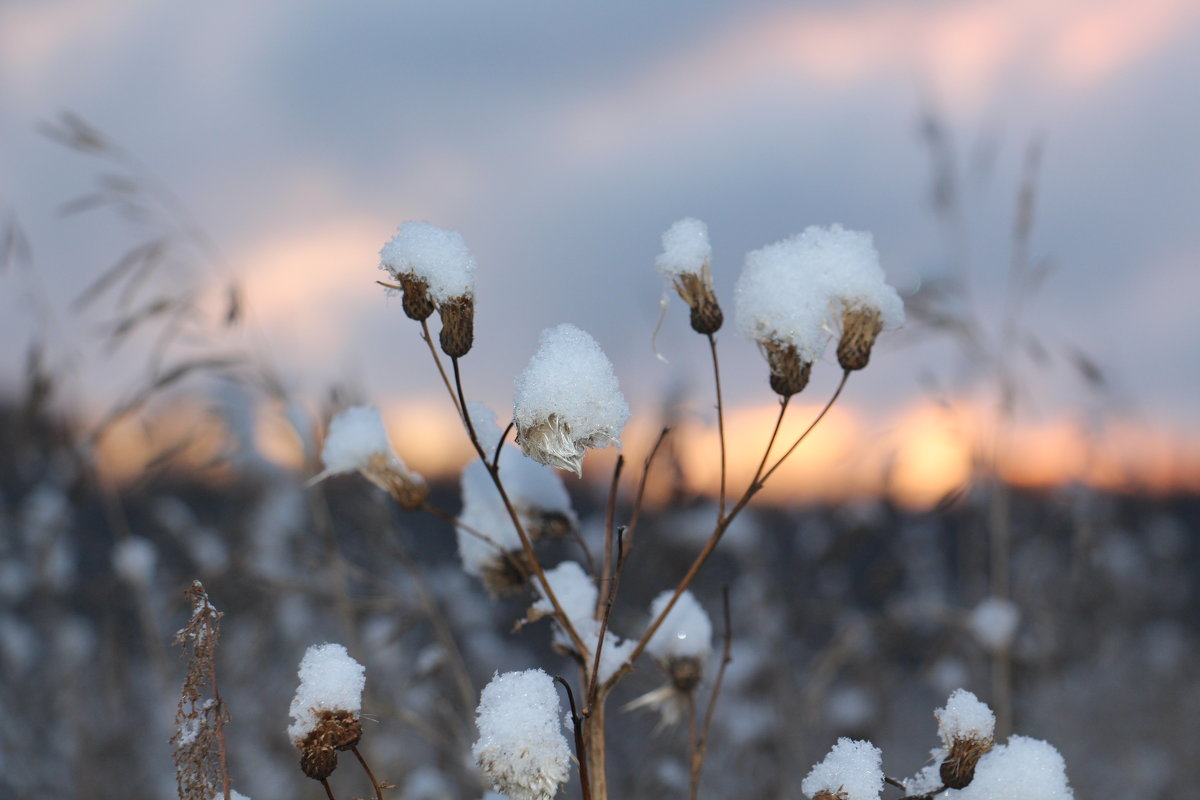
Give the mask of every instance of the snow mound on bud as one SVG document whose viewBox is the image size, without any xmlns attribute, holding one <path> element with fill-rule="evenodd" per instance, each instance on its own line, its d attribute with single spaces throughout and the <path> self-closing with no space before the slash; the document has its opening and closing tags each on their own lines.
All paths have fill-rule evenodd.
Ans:
<svg viewBox="0 0 1200 800">
<path fill-rule="evenodd" d="M 380 269 L 385 269 L 395 278 L 407 273 L 427 281 L 430 298 L 439 304 L 447 302 L 452 298 L 466 295 L 473 296 L 476 263 L 463 238 L 458 232 L 437 227 L 427 222 L 408 221 L 399 226 L 397 235 L 380 250 Z"/>
<path fill-rule="evenodd" d="M 293 720 L 286 731 L 293 742 L 299 744 L 317 725 L 319 711 L 348 711 L 357 716 L 361 709 L 361 698 L 365 682 L 365 669 L 349 655 L 343 645 L 327 643 L 308 647 L 297 672 L 301 681 L 288 711 Z"/>
<path fill-rule="evenodd" d="M 660 661 L 665 661 L 676 658 L 692 658 L 705 659 L 710 655 L 712 646 L 712 626 L 708 615 L 690 591 L 684 591 L 662 624 L 651 639 L 646 648 L 652 657 Z M 656 619 L 675 593 L 671 589 L 659 594 L 652 602 L 650 608 L 651 620 Z"/>
<path fill-rule="evenodd" d="M 480 736 L 473 746 L 473 754 L 494 788 L 513 800 L 550 800 L 569 776 L 570 751 L 562 729 L 562 715 L 557 692 L 552 678 L 541 670 L 532 669 L 521 672 L 497 673 L 482 692 L 476 720 Z"/>
<path fill-rule="evenodd" d="M 1064 760 L 1056 748 L 1044 741 L 1022 736 L 1012 736 L 1005 745 L 995 747 L 980 758 L 972 782 L 956 793 L 958 800 L 1073 800 L 1074 794 L 1067 779 Z"/>
<path fill-rule="evenodd" d="M 949 697 L 945 707 L 936 709 L 934 713 L 938 723 L 938 734 L 947 747 L 956 739 L 986 740 L 993 737 L 995 725 L 995 716 L 991 709 L 971 692 L 960 688 L 954 691 Z"/>
<path fill-rule="evenodd" d="M 839 739 L 824 760 L 813 767 L 801 784 L 801 790 L 811 798 L 821 791 L 842 795 L 847 800 L 877 800 L 883 788 L 882 752 L 869 742 L 852 740 L 844 737 Z"/>
<path fill-rule="evenodd" d="M 655 268 L 667 276 L 675 276 L 688 273 L 700 274 L 706 264 L 710 263 L 712 250 L 709 242 L 707 226 L 702 221 L 692 218 L 684 218 L 673 224 L 662 236 L 663 252 L 656 258 Z"/>
<path fill-rule="evenodd" d="M 338 413 L 331 421 L 322 449 L 321 457 L 325 468 L 323 475 L 329 475 L 368 469 L 373 456 L 383 454 L 403 471 L 403 465 L 393 451 L 379 409 L 373 406 L 352 406 Z"/>
<path fill-rule="evenodd" d="M 600 637 L 601 624 L 594 617 L 599 591 L 578 562 L 567 561 L 544 573 L 550 587 L 572 626 L 589 649 L 583 658 L 589 669 Z M 624 663 L 632 652 L 635 642 L 618 638 L 610 631 L 606 629 L 597 677 L 602 683 L 612 676 Z M 534 581 L 534 587 L 540 598 L 533 606 L 533 611 L 548 615 L 555 613 L 553 606 L 546 597 L 540 581 Z M 559 646 L 574 651 L 576 647 L 560 624 L 556 624 L 554 639 Z"/>
<path fill-rule="evenodd" d="M 843 229 L 839 224 L 828 228 L 810 227 L 800 235 L 805 244 L 806 256 L 813 268 L 819 271 L 830 295 L 841 302 L 844 307 L 863 307 L 877 309 L 884 329 L 893 329 L 903 324 L 905 318 L 903 303 L 894 287 L 888 284 L 870 233 Z"/>
<path fill-rule="evenodd" d="M 542 463 L 579 472 L 581 459 L 587 448 L 620 445 L 619 434 L 631 415 L 609 361 L 593 337 L 574 325 L 563 324 L 541 333 L 538 349 L 515 384 L 514 415 L 524 454 Z M 535 432 L 555 429 L 554 436 L 540 436 Z"/>
</svg>

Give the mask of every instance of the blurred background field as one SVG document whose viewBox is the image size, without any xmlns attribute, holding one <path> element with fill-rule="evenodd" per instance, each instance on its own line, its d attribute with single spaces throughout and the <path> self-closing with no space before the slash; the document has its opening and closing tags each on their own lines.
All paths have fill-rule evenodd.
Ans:
<svg viewBox="0 0 1200 800">
<path fill-rule="evenodd" d="M 401 457 L 431 480 L 438 503 L 453 513 L 469 448 L 415 330 L 375 283 L 379 248 L 407 218 L 460 230 L 480 263 L 476 349 L 464 360 L 469 392 L 507 418 L 513 381 L 543 328 L 569 320 L 594 334 L 612 360 L 635 415 L 623 438 L 630 465 L 639 464 L 663 424 L 673 429 L 614 625 L 636 633 L 649 598 L 679 576 L 704 535 L 718 478 L 709 358 L 674 297 L 656 336 L 663 283 L 651 267 L 663 229 L 687 214 L 709 223 L 717 291 L 728 309 L 743 253 L 818 223 L 869 230 L 910 315 L 717 554 L 697 590 L 715 620 L 722 585 L 731 585 L 735 650 L 704 781 L 708 796 L 788 796 L 836 735 L 868 736 L 885 749 L 888 774 L 912 775 L 936 742 L 931 712 L 960 684 L 996 705 L 1010 691 L 1013 729 L 1055 743 L 1080 798 L 1121 788 L 1147 798 L 1183 796 L 1200 778 L 1191 754 L 1200 738 L 1200 370 L 1200 326 L 1196 324 L 1200 107 L 1180 101 L 1200 67 L 1200 11 L 1186 0 L 1083 2 L 696 2 L 549 11 L 537 3 L 164 5 L 143 0 L 13 2 L 0 6 L 0 739 L 0 797 L 171 797 L 170 733 L 182 666 L 168 642 L 186 617 L 181 591 L 199 576 L 224 617 L 223 688 L 231 704 L 234 785 L 257 800 L 312 792 L 283 733 L 298 660 L 309 643 L 342 640 L 368 667 L 366 748 L 399 798 L 473 797 L 479 790 L 467 759 L 477 692 L 494 670 L 569 664 L 549 650 L 546 622 L 509 635 L 522 603 L 493 604 L 457 567 L 451 531 L 435 518 L 400 514 L 371 486 L 349 477 L 306 490 L 328 414 L 352 401 L 380 404 Z M 630 797 L 672 795 L 687 784 L 684 735 L 637 711 L 614 715 L 613 784 Z M 760 356 L 727 325 L 721 338 L 734 486 L 747 480 L 776 413 Z M 589 456 L 584 480 L 568 482 L 587 535 L 596 537 L 613 453 Z M 975 610 L 996 594 L 1014 602 L 1020 622 L 1000 661 Z M 819 362 L 792 424 L 801 425 L 833 391 L 837 368 Z M 658 684 L 647 664 L 616 699 L 619 704 Z"/>
</svg>

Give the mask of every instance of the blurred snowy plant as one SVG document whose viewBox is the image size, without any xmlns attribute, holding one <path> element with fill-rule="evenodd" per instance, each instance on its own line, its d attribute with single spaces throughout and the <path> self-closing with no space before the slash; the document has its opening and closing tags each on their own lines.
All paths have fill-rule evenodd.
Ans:
<svg viewBox="0 0 1200 800">
<path fill-rule="evenodd" d="M 870 742 L 853 740 L 842 737 L 833 747 L 824 760 L 814 766 L 802 782 L 801 790 L 813 800 L 878 800 L 884 784 L 881 751 Z"/>
<path fill-rule="evenodd" d="M 620 444 L 618 436 L 631 413 L 620 391 L 611 363 L 591 336 L 573 325 L 563 324 L 541 333 L 538 349 L 516 382 L 514 412 L 518 442 L 526 456 L 546 465 L 582 474 L 582 458 L 588 449 Z"/>
<path fill-rule="evenodd" d="M 185 594 L 192 607 L 189 622 L 175 634 L 174 643 L 184 648 L 187 659 L 187 671 L 180 695 L 175 718 L 176 729 L 169 741 L 173 744 L 178 794 L 181 800 L 208 800 L 228 784 L 229 778 L 224 756 L 223 729 L 229 717 L 217 691 L 216 668 L 216 651 L 220 636 L 219 624 L 222 614 L 212 605 L 202 584 L 195 580 Z"/>
<path fill-rule="evenodd" d="M 337 767 L 337 751 L 355 748 L 363 732 L 360 724 L 361 698 L 365 682 L 365 670 L 339 643 L 309 646 L 298 668 L 300 683 L 289 709 L 292 721 L 287 730 L 288 737 L 301 752 L 301 769 L 313 780 L 324 781 Z"/>
<path fill-rule="evenodd" d="M 689 697 L 702 680 L 704 666 L 712 652 L 712 626 L 709 617 L 689 590 L 681 595 L 647 645 L 646 650 L 669 676 L 669 683 L 640 696 L 626 705 L 624 709 L 651 708 L 660 712 L 663 724 L 672 725 L 678 722 L 688 707 Z M 675 594 L 672 590 L 665 590 L 653 600 L 650 607 L 650 619 L 657 619 Z"/>
<path fill-rule="evenodd" d="M 478 739 L 473 746 L 473 755 L 494 788 L 512 800 L 550 800 L 569 777 L 570 749 L 562 731 L 563 717 L 553 679 L 542 670 L 533 669 L 520 672 L 496 673 L 482 692 L 477 710 Z"/>
<path fill-rule="evenodd" d="M 712 250 L 709 242 L 707 226 L 701 221 L 693 218 L 685 218 L 673 224 L 662 236 L 663 251 L 656 259 L 655 266 L 658 271 L 670 278 L 677 292 L 690 309 L 690 322 L 693 329 L 700 334 L 713 334 L 719 330 L 723 322 L 723 315 L 714 291 L 710 265 Z"/>
<path fill-rule="evenodd" d="M 1012 736 L 1005 745 L 997 746 L 980 758 L 971 784 L 955 794 L 955 800 L 1006 800 L 1013 797 L 1022 800 L 1073 800 L 1074 796 L 1066 774 L 1065 762 L 1055 747 L 1044 741 L 1022 736 Z"/>
<path fill-rule="evenodd" d="M 1020 615 L 1017 606 L 1009 600 L 994 596 L 983 599 L 968 615 L 968 625 L 972 634 L 987 651 L 994 653 L 1008 649 L 1011 645 L 1019 623 Z"/>
<path fill-rule="evenodd" d="M 555 625 L 554 644 L 560 651 L 574 653 L 589 676 L 592 669 L 595 648 L 599 645 L 601 624 L 595 617 L 598 597 L 598 591 L 591 578 L 577 562 L 567 561 L 544 573 L 552 590 L 572 626 L 588 648 L 587 652 L 579 653 L 561 622 Z M 597 678 L 600 683 L 606 682 L 622 665 L 632 651 L 635 642 L 620 639 L 610 630 L 605 630 Z M 553 615 L 555 611 L 545 596 L 540 584 L 534 583 L 540 598 L 531 608 L 530 620 Z"/>
<path fill-rule="evenodd" d="M 475 260 L 459 232 L 439 228 L 429 223 L 410 221 L 399 226 L 397 235 L 382 248 L 379 268 L 388 271 L 401 286 L 405 313 L 412 319 L 424 322 L 436 307 L 442 320 L 440 343 L 444 352 L 453 358 L 463 357 L 473 345 L 474 280 Z"/>
<path fill-rule="evenodd" d="M 341 411 L 331 420 L 322 450 L 322 459 L 325 469 L 311 480 L 312 484 L 336 474 L 356 471 L 392 496 L 403 509 L 412 510 L 420 509 L 428 496 L 428 487 L 421 476 L 409 470 L 392 448 L 379 409 L 373 406 L 352 406 Z"/>
</svg>

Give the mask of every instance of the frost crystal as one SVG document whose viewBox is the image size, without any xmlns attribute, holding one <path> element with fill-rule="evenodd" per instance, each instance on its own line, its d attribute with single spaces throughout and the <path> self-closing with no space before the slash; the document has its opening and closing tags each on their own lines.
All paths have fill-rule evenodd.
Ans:
<svg viewBox="0 0 1200 800">
<path fill-rule="evenodd" d="M 538 350 L 516 382 L 514 414 L 519 444 L 526 455 L 543 464 L 581 474 L 583 456 L 588 448 L 619 444 L 619 434 L 631 413 L 621 393 L 610 362 L 590 335 L 569 323 L 542 332 Z"/>
<path fill-rule="evenodd" d="M 706 659 L 711 653 L 712 626 L 709 617 L 690 591 L 684 591 L 648 644 L 646 649 L 654 659 L 664 662 L 679 658 Z M 650 618 L 655 620 L 674 594 L 673 590 L 667 590 L 658 595 L 651 603 Z"/>
<path fill-rule="evenodd" d="M 801 790 L 812 799 L 822 792 L 848 800 L 877 800 L 883 788 L 882 757 L 881 751 L 869 742 L 852 740 L 844 737 L 839 739 L 823 761 L 814 766 L 801 785 Z"/>
<path fill-rule="evenodd" d="M 300 664 L 298 672 L 300 683 L 289 710 L 293 721 L 286 730 L 292 741 L 299 746 L 318 724 L 320 711 L 350 712 L 356 718 L 361 710 L 361 697 L 365 681 L 365 669 L 348 654 L 345 648 L 337 643 L 309 646 Z"/>
<path fill-rule="evenodd" d="M 463 238 L 458 232 L 439 228 L 427 222 L 408 221 L 399 226 L 397 235 L 382 248 L 380 269 L 386 269 L 397 281 L 407 274 L 422 280 L 427 284 L 429 295 L 439 305 L 457 297 L 473 296 L 475 261 Z"/>
<path fill-rule="evenodd" d="M 544 671 L 533 669 L 521 672 L 497 673 L 482 692 L 477 712 L 477 726 L 480 734 L 471 751 L 495 789 L 513 800 L 550 800 L 569 776 L 570 751 L 562 730 L 562 714 L 553 680 Z"/>
</svg>

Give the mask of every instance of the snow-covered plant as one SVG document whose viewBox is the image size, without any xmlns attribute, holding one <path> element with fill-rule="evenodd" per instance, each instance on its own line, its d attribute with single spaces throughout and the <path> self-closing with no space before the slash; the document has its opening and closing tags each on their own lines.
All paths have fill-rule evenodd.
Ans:
<svg viewBox="0 0 1200 800">
<path fill-rule="evenodd" d="M 444 352 L 455 359 L 466 355 L 473 343 L 474 289 L 475 260 L 459 232 L 442 229 L 428 223 L 409 221 L 401 225 L 396 236 L 381 249 L 379 269 L 388 271 L 403 293 L 403 307 L 408 317 L 424 323 L 436 306 L 442 321 L 440 343 Z"/>
<path fill-rule="evenodd" d="M 706 224 L 694 218 L 685 218 L 673 224 L 662 236 L 663 251 L 655 260 L 655 268 L 671 280 L 678 294 L 690 308 L 690 320 L 692 328 L 699 333 L 709 335 L 716 333 L 723 323 L 723 315 L 714 291 L 710 265 L 712 252 Z"/>
<path fill-rule="evenodd" d="M 406 510 L 415 510 L 422 506 L 428 494 L 427 485 L 421 476 L 409 470 L 392 448 L 379 409 L 373 406 L 353 406 L 343 410 L 332 419 L 321 452 L 324 469 L 313 481 L 319 481 L 333 475 L 356 471 L 388 493 Z"/>
<path fill-rule="evenodd" d="M 562 324 L 542 332 L 537 351 L 516 381 L 514 415 L 518 441 L 525 455 L 541 463 L 582 475 L 582 459 L 588 449 L 620 444 L 619 435 L 631 413 L 619 388 L 611 363 L 591 336 L 574 325 Z"/>
<path fill-rule="evenodd" d="M 869 742 L 852 740 L 842 737 L 833 747 L 824 759 L 813 767 L 801 784 L 801 790 L 812 800 L 878 800 L 884 784 L 881 751 Z"/>
<path fill-rule="evenodd" d="M 354 749 L 363 735 L 360 720 L 362 694 L 365 682 L 365 669 L 339 644 L 323 644 L 309 647 L 300 663 L 298 671 L 300 682 L 289 709 L 292 721 L 287 730 L 288 736 L 301 753 L 301 768 L 311 779 L 325 781 L 337 766 L 337 751 Z"/>
<path fill-rule="evenodd" d="M 473 755 L 495 790 L 514 800 L 551 800 L 569 776 L 570 750 L 563 732 L 563 716 L 553 679 L 539 668 L 518 672 L 497 673 L 483 690 L 477 710 L 479 737 L 472 749 Z"/>
</svg>

